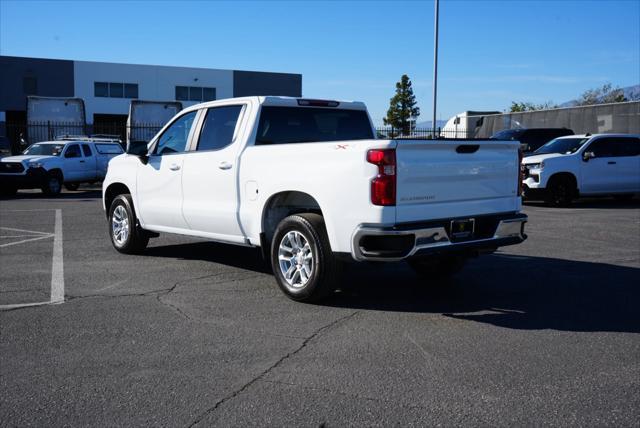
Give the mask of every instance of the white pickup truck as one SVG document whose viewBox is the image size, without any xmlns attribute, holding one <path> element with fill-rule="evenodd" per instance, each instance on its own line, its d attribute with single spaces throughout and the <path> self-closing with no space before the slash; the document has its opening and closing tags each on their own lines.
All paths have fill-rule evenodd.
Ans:
<svg viewBox="0 0 640 428">
<path fill-rule="evenodd" d="M 181 111 L 148 144 L 131 142 L 126 154 L 112 159 L 102 188 L 112 244 L 120 252 L 131 253 L 143 251 L 152 236 L 165 232 L 201 237 L 232 244 L 259 247 L 272 266 L 278 285 L 292 300 L 311 301 L 324 297 L 336 287 L 336 276 L 343 261 L 407 261 L 421 275 L 449 274 L 460 268 L 466 258 L 524 241 L 526 216 L 521 213 L 519 143 L 506 141 L 424 140 L 378 140 L 364 104 L 357 102 L 330 101 L 268 96 L 229 99 L 200 104 Z"/>
<path fill-rule="evenodd" d="M 46 195 L 56 195 L 60 193 L 63 184 L 69 190 L 77 190 L 79 183 L 100 181 L 104 179 L 109 161 L 114 157 L 124 152 L 118 141 L 85 137 L 74 137 L 55 141 L 42 142 L 30 145 L 21 155 L 5 157 L 0 160 L 0 185 L 1 193 L 7 195 L 15 194 L 18 189 L 40 188 Z"/>
<path fill-rule="evenodd" d="M 522 166 L 525 197 L 530 199 L 543 198 L 549 206 L 566 206 L 580 196 L 606 196 L 611 195 L 617 198 L 629 198 L 640 192 L 640 134 L 597 134 L 595 135 L 572 135 L 557 138 L 547 143 L 523 159 Z"/>
</svg>

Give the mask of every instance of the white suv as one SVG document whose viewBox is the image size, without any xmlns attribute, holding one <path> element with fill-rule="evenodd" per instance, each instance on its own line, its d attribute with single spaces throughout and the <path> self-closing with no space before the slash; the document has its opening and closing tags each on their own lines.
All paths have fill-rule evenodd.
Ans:
<svg viewBox="0 0 640 428">
<path fill-rule="evenodd" d="M 541 197 L 551 206 L 565 206 L 579 196 L 590 196 L 611 195 L 622 198 L 632 197 L 635 193 L 640 193 L 640 135 L 624 134 L 603 134 L 593 135 L 588 134 L 561 137 L 554 139 L 523 159 L 522 165 L 524 193 L 526 198 L 531 199 Z"/>
</svg>

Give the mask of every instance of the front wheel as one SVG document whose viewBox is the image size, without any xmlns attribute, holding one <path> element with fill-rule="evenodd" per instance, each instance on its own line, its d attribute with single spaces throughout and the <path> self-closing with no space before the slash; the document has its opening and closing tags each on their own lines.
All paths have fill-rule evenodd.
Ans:
<svg viewBox="0 0 640 428">
<path fill-rule="evenodd" d="M 45 181 L 41 189 L 45 195 L 50 196 L 55 196 L 61 193 L 62 185 L 62 180 L 59 174 L 53 173 L 49 173 L 45 180 Z"/>
<path fill-rule="evenodd" d="M 117 196 L 113 201 L 109 210 L 109 214 L 108 218 L 110 238 L 115 249 L 121 253 L 130 254 L 134 254 L 142 252 L 146 247 L 150 237 L 137 224 L 137 220 L 130 195 L 126 194 Z"/>
<path fill-rule="evenodd" d="M 632 200 L 634 196 L 634 194 L 619 194 L 613 196 L 614 200 L 615 200 L 619 202 L 628 202 Z"/>
<path fill-rule="evenodd" d="M 308 302 L 317 301 L 327 296 L 337 288 L 338 269 L 339 265 L 333 256 L 322 216 L 310 213 L 291 215 L 282 220 L 275 231 L 271 246 L 271 263 L 279 288 L 292 300 Z"/>
<path fill-rule="evenodd" d="M 11 196 L 15 196 L 17 192 L 17 188 L 14 186 L 8 185 L 8 186 L 0 188 L 0 196 L 11 197 Z"/>
<path fill-rule="evenodd" d="M 548 186 L 545 201 L 548 206 L 555 207 L 566 207 L 570 205 L 576 194 L 576 189 L 569 179 L 560 178 L 552 181 Z"/>
</svg>

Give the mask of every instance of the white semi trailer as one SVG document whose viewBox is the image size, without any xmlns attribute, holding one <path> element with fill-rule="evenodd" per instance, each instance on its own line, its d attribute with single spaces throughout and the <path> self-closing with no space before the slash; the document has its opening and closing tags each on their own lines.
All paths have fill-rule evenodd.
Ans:
<svg viewBox="0 0 640 428">
<path fill-rule="evenodd" d="M 80 98 L 27 96 L 27 139 L 29 144 L 45 141 L 50 141 L 62 136 L 77 135 L 84 135 L 86 132 L 86 117 L 84 101 Z"/>
<path fill-rule="evenodd" d="M 132 100 L 130 104 L 129 113 L 127 121 L 127 145 L 132 141 L 150 141 L 163 126 L 183 108 L 182 103 L 173 101 L 158 101 Z"/>
<path fill-rule="evenodd" d="M 476 131 L 483 125 L 484 116 L 499 114 L 502 112 L 494 111 L 465 111 L 454 116 L 449 119 L 441 131 L 443 137 L 448 138 L 474 138 L 476 135 Z"/>
</svg>

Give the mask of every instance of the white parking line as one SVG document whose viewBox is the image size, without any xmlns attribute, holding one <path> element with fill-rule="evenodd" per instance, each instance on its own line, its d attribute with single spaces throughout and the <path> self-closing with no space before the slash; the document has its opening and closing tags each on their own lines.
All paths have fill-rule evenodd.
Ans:
<svg viewBox="0 0 640 428">
<path fill-rule="evenodd" d="M 10 230 L 11 231 L 24 232 L 28 233 L 32 235 L 52 235 L 51 233 L 38 231 L 21 229 L 15 228 L 6 227 L 2 226 L 4 227 L 0 227 L 0 229 Z"/>
<path fill-rule="evenodd" d="M 20 241 L 12 242 L 4 244 L 0 244 L 0 248 L 8 247 L 14 245 L 20 244 L 33 241 L 40 240 L 48 238 L 55 236 L 51 234 L 50 235 L 40 236 L 34 238 L 26 239 Z M 5 236 L 1 237 L 4 238 L 4 237 Z"/>
<path fill-rule="evenodd" d="M 51 290 L 51 303 L 60 303 L 64 301 L 64 282 L 63 259 L 62 234 L 62 217 L 61 210 L 57 208 L 55 216 L 54 239 L 53 248 L 52 267 Z"/>
<path fill-rule="evenodd" d="M 16 238 L 29 237 L 33 237 L 33 235 L 31 234 L 24 234 L 22 235 L 4 235 L 0 236 L 0 239 Z M 0 228 L 1 230 L 1 226 Z M 52 234 L 51 236 L 53 236 Z"/>
<path fill-rule="evenodd" d="M 43 232 L 3 227 L 0 228 L 14 231 L 31 233 L 32 235 L 41 235 L 33 238 L 11 243 L 0 245 L 2 247 L 53 237 L 54 239 L 53 245 L 51 285 L 50 300 L 45 302 L 0 305 L 0 310 L 8 310 L 20 308 L 63 303 L 64 301 L 64 283 L 62 227 L 62 216 L 61 209 L 55 209 L 55 222 L 53 234 Z M 44 210 L 12 210 L 15 211 L 46 211 Z"/>
<path fill-rule="evenodd" d="M 33 307 L 47 305 L 51 304 L 50 300 L 45 302 L 28 303 L 22 304 L 14 304 L 0 305 L 0 310 L 9 310 L 13 309 L 29 307 Z"/>
<path fill-rule="evenodd" d="M 22 235 L 1 235 L 0 238 L 13 238 L 22 237 L 29 238 L 18 241 L 0 244 L 0 248 L 2 248 L 24 243 L 44 239 L 49 238 L 54 236 L 54 234 L 43 232 L 31 230 L 22 229 L 7 227 L 0 227 L 0 230 L 5 230 L 13 232 L 20 232 L 27 233 Z"/>
<path fill-rule="evenodd" d="M 4 212 L 26 212 L 49 211 L 55 211 L 55 209 L 51 208 L 47 209 L 24 209 L 6 210 L 1 210 Z"/>
</svg>

